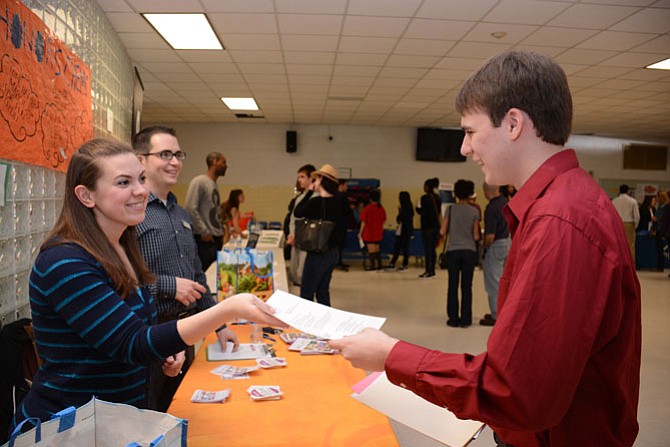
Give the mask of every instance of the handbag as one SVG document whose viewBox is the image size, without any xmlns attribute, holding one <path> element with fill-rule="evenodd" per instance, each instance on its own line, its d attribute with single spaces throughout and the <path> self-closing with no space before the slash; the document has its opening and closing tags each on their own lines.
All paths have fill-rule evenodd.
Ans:
<svg viewBox="0 0 670 447">
<path fill-rule="evenodd" d="M 310 219 L 306 218 L 301 221 L 296 221 L 295 241 L 297 249 L 310 253 L 322 253 L 328 251 L 330 237 L 336 225 L 335 222 L 325 220 L 325 203 L 322 198 L 322 214 L 320 219 Z"/>
<path fill-rule="evenodd" d="M 93 397 L 90 401 L 79 408 L 69 407 L 57 413 L 48 422 L 42 422 L 36 418 L 27 419 L 17 426 L 10 436 L 9 442 L 2 447 L 24 447 L 54 445 L 73 447 L 110 447 L 126 446 L 187 447 L 187 421 L 164 413 L 148 410 L 141 410 L 129 405 L 107 402 Z M 30 420 L 36 426 L 21 435 L 21 427 Z"/>
<path fill-rule="evenodd" d="M 448 212 L 447 228 L 446 228 L 442 250 L 438 258 L 438 262 L 440 269 L 448 269 L 447 258 L 446 247 L 449 234 L 449 229 L 451 218 L 450 220 L 451 209 L 450 205 Z"/>
</svg>

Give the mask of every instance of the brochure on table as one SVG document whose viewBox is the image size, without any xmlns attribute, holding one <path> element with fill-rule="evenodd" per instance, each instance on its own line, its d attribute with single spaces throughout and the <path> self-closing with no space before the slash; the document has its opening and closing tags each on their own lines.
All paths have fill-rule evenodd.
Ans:
<svg viewBox="0 0 670 447">
<path fill-rule="evenodd" d="M 206 356 L 208 361 L 240 360 L 253 359 L 268 357 L 272 355 L 266 344 L 255 344 L 241 343 L 237 351 L 233 352 L 233 342 L 227 342 L 226 351 L 222 352 L 220 344 L 217 340 L 217 342 L 207 345 L 207 349 Z"/>
</svg>

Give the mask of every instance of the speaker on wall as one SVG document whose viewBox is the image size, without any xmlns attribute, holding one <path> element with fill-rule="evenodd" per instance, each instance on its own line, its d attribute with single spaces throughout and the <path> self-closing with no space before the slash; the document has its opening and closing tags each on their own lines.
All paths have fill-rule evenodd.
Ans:
<svg viewBox="0 0 670 447">
<path fill-rule="evenodd" d="M 286 152 L 291 153 L 295 153 L 297 150 L 297 131 L 291 130 L 287 131 L 286 132 Z"/>
</svg>

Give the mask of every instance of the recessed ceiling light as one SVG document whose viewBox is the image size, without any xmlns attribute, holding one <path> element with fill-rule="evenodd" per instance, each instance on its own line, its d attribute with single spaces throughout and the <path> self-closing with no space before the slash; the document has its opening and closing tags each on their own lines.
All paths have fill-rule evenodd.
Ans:
<svg viewBox="0 0 670 447">
<path fill-rule="evenodd" d="M 652 69 L 670 70 L 670 58 L 663 60 L 648 66 L 645 68 Z"/>
<path fill-rule="evenodd" d="M 257 104 L 253 98 L 220 98 L 228 108 L 232 110 L 260 110 Z"/>
<path fill-rule="evenodd" d="M 503 31 L 501 31 L 491 32 L 491 36 L 497 39 L 501 39 L 505 37 L 506 37 L 507 33 Z"/>
<path fill-rule="evenodd" d="M 167 42 L 170 46 L 176 50 L 220 50 L 224 49 L 205 14 L 182 14 L 172 13 L 162 14 L 144 13 L 142 15 L 156 30 Z"/>
</svg>

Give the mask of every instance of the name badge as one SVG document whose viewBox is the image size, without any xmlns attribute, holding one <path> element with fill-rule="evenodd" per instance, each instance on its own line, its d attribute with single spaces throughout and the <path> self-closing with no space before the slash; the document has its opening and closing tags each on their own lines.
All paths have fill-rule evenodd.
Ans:
<svg viewBox="0 0 670 447">
<path fill-rule="evenodd" d="M 183 220 L 182 219 L 182 223 L 183 227 L 184 227 L 190 231 L 192 230 L 191 226 L 187 221 Z"/>
</svg>

